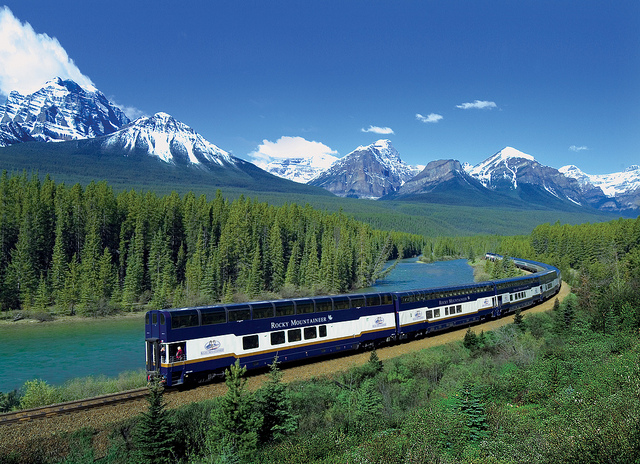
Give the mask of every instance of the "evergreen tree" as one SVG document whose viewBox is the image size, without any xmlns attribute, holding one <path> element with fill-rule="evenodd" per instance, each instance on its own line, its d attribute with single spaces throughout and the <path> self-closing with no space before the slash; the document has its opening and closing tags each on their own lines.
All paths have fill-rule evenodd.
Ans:
<svg viewBox="0 0 640 464">
<path fill-rule="evenodd" d="M 138 462 L 143 463 L 160 464 L 176 462 L 173 453 L 173 444 L 171 426 L 165 403 L 163 397 L 163 388 L 157 381 L 153 381 L 149 387 L 149 393 L 147 397 L 148 405 L 148 410 L 142 414 L 142 418 L 138 424 L 134 440 L 135 452 Z"/>
<path fill-rule="evenodd" d="M 262 272 L 262 260 L 259 243 L 255 245 L 254 250 L 252 262 L 245 289 L 246 293 L 251 297 L 254 297 L 260 293 L 263 281 Z"/>
<path fill-rule="evenodd" d="M 273 291 L 279 291 L 285 283 L 285 273 L 284 250 L 281 233 L 281 228 L 279 222 L 276 222 L 270 230 L 269 243 L 269 248 L 270 278 L 270 283 L 269 288 Z"/>
<path fill-rule="evenodd" d="M 375 430 L 380 427 L 382 421 L 383 401 L 382 395 L 377 387 L 375 379 L 368 378 L 363 381 L 358 390 L 357 395 L 355 417 L 357 428 L 362 432 L 366 433 Z"/>
<path fill-rule="evenodd" d="M 277 355 L 270 367 L 270 372 L 267 374 L 268 380 L 265 385 L 257 391 L 256 396 L 257 408 L 263 419 L 262 425 L 259 432 L 259 436 L 260 442 L 264 443 L 272 441 L 277 441 L 295 432 L 297 428 L 297 418 L 292 412 L 292 403 L 286 387 L 282 382 L 283 375 L 278 366 Z"/>
<path fill-rule="evenodd" d="M 231 458 L 235 458 L 249 463 L 257 448 L 258 434 L 262 424 L 262 419 L 256 412 L 254 408 L 254 400 L 251 394 L 247 392 L 245 387 L 246 381 L 244 377 L 247 367 L 240 367 L 240 363 L 238 360 L 225 371 L 225 382 L 227 386 L 227 393 L 220 400 L 216 408 L 212 413 L 212 424 L 209 430 L 207 438 L 210 448 L 219 455 L 225 455 Z"/>
<path fill-rule="evenodd" d="M 299 265 L 299 246 L 298 242 L 295 242 L 292 249 L 289 259 L 285 276 L 285 285 L 295 286 L 300 286 Z"/>
<path fill-rule="evenodd" d="M 379 358 L 375 349 L 371 351 L 370 357 L 368 363 L 374 372 L 381 372 L 383 369 L 383 364 L 381 360 Z"/>
<path fill-rule="evenodd" d="M 69 315 L 74 315 L 76 311 L 76 307 L 80 299 L 80 292 L 81 282 L 80 267 L 74 254 L 68 267 L 64 281 L 64 286 L 59 301 L 60 305 L 67 311 Z"/>
<path fill-rule="evenodd" d="M 518 328 L 521 332 L 525 332 L 526 328 L 522 314 L 520 309 L 515 310 L 514 319 L 514 323 Z"/>
<path fill-rule="evenodd" d="M 469 327 L 465 334 L 463 341 L 463 346 L 471 351 L 472 353 L 478 349 L 479 345 L 478 336 Z"/>
</svg>

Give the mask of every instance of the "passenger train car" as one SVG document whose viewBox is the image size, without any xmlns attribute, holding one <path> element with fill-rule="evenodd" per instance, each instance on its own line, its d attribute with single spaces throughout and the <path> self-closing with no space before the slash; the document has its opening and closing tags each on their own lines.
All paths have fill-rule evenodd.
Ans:
<svg viewBox="0 0 640 464">
<path fill-rule="evenodd" d="M 561 277 L 558 269 L 550 265 L 522 259 L 513 259 L 516 266 L 532 273 L 525 276 L 472 284 L 410 291 L 343 295 L 149 311 L 145 315 L 146 367 L 148 376 L 160 376 L 167 387 L 193 382 L 206 381 L 220 375 L 237 359 L 249 369 L 270 365 L 276 356 L 281 363 L 363 348 L 369 348 L 442 330 L 500 316 L 538 303 L 555 295 L 560 289 Z M 487 254 L 486 259 L 503 259 L 499 255 Z"/>
</svg>

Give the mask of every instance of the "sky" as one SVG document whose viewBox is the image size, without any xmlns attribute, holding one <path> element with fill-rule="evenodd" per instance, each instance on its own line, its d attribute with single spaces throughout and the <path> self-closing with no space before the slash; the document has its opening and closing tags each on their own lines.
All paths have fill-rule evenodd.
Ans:
<svg viewBox="0 0 640 464">
<path fill-rule="evenodd" d="M 28 95 L 56 76 L 95 86 L 133 118 L 165 112 L 188 125 L 212 143 L 238 157 L 251 161 L 281 157 L 327 154 L 340 157 L 379 139 L 389 139 L 406 163 L 422 166 L 433 160 L 452 158 L 475 165 L 508 145 L 533 156 L 541 163 L 556 168 L 573 163 L 590 175 L 621 171 L 640 160 L 640 1 L 602 1 L 528 0 L 480 1 L 331 0 L 313 1 L 246 0 L 186 1 L 111 0 L 107 2 L 12 0 L 0 4 L 0 103 L 13 89 Z"/>
</svg>

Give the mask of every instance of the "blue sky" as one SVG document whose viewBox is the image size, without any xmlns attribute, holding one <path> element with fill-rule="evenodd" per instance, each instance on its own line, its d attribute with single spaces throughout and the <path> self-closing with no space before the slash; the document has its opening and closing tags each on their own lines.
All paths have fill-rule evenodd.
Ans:
<svg viewBox="0 0 640 464">
<path fill-rule="evenodd" d="M 640 1 L 627 1 L 406 1 L 360 0 L 284 1 L 113 1 L 106 2 L 21 0 L 4 2 L 0 14 L 0 90 L 2 101 L 12 88 L 29 94 L 55 75 L 87 80 L 133 115 L 151 115 L 161 110 L 186 123 L 221 148 L 249 161 L 262 146 L 289 156 L 328 152 L 340 157 L 360 146 L 388 137 L 406 162 L 417 165 L 448 157 L 475 164 L 510 145 L 555 168 L 574 163 L 589 174 L 614 173 L 640 161 Z"/>
</svg>

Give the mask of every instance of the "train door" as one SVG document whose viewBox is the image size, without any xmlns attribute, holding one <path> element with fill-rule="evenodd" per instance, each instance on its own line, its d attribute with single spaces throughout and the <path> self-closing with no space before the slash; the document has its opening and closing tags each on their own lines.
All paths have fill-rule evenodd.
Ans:
<svg viewBox="0 0 640 464">
<path fill-rule="evenodd" d="M 146 369 L 148 373 L 153 372 L 159 371 L 160 365 L 160 340 L 157 338 L 147 338 L 146 341 Z"/>
</svg>

